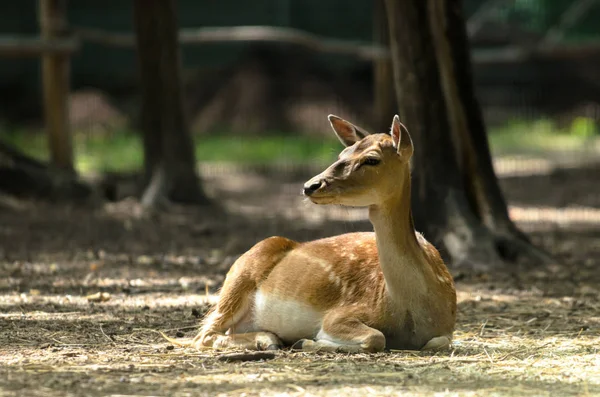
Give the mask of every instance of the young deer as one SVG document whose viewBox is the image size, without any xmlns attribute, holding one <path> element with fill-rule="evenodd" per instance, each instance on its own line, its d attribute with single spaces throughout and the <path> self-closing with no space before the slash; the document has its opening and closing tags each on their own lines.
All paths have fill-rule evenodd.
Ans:
<svg viewBox="0 0 600 397">
<path fill-rule="evenodd" d="M 304 193 L 313 203 L 367 207 L 375 232 L 352 233 L 301 243 L 281 237 L 272 237 L 258 243 L 236 261 L 228 273 L 215 308 L 205 317 L 199 334 L 192 340 L 181 342 L 169 338 L 174 344 L 217 348 L 276 349 L 289 344 L 295 349 L 352 352 L 377 352 L 385 349 L 440 349 L 450 345 L 455 322 L 456 296 L 452 278 L 436 249 L 414 230 L 410 205 L 410 178 L 409 161 L 413 153 L 413 145 L 407 129 L 394 117 L 390 134 L 369 134 L 341 118 L 330 115 L 329 120 L 340 141 L 347 147 L 332 165 L 304 185 Z"/>
</svg>

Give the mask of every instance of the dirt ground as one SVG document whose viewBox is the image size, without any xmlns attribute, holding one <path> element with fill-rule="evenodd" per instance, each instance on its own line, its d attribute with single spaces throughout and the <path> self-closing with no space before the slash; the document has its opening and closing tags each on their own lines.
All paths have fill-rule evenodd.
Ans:
<svg viewBox="0 0 600 397">
<path fill-rule="evenodd" d="M 600 396 L 600 188 L 598 167 L 570 169 L 547 175 L 504 177 L 502 183 L 515 218 L 537 244 L 552 252 L 566 265 L 545 269 L 514 269 L 502 273 L 473 275 L 454 273 L 460 301 L 454 345 L 450 351 L 431 353 L 399 351 L 371 355 L 313 354 L 283 351 L 266 361 L 224 362 L 221 353 L 174 348 L 157 334 L 157 329 L 173 336 L 194 336 L 198 319 L 210 305 L 227 269 L 239 254 L 260 239 L 276 233 L 301 240 L 371 228 L 362 210 L 317 207 L 303 201 L 298 193 L 302 182 L 312 175 L 310 171 L 289 169 L 264 170 L 212 168 L 204 169 L 205 182 L 211 193 L 230 214 L 227 218 L 204 209 L 173 207 L 163 214 L 140 215 L 136 202 L 127 200 L 98 207 L 81 208 L 17 201 L 5 197 L 0 200 L 0 396 L 78 396 L 299 395 L 514 396 Z"/>
</svg>

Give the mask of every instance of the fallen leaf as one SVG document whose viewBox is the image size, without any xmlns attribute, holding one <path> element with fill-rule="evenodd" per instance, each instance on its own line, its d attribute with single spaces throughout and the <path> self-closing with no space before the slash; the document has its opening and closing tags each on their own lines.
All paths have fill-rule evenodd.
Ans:
<svg viewBox="0 0 600 397">
<path fill-rule="evenodd" d="M 107 301 L 111 299 L 111 295 L 109 293 L 105 292 L 100 292 L 86 296 L 86 299 L 90 302 L 103 302 Z"/>
</svg>

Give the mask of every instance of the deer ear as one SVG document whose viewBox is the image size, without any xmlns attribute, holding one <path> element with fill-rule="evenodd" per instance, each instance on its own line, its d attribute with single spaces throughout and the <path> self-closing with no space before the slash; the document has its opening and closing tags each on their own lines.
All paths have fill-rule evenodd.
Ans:
<svg viewBox="0 0 600 397">
<path fill-rule="evenodd" d="M 412 156 L 414 150 L 412 140 L 408 131 L 406 127 L 401 123 L 398 115 L 394 115 L 391 131 L 391 135 L 393 142 L 398 154 L 403 158 L 407 160 Z"/>
<path fill-rule="evenodd" d="M 360 140 L 369 135 L 366 131 L 339 117 L 334 115 L 329 115 L 328 118 L 331 125 L 339 140 L 346 146 L 350 146 Z"/>
</svg>

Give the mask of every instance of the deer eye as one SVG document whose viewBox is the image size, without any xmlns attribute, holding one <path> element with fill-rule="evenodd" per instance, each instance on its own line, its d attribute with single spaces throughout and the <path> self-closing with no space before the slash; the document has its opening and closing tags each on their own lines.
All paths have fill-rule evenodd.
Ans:
<svg viewBox="0 0 600 397">
<path fill-rule="evenodd" d="M 362 164 L 365 165 L 373 166 L 378 165 L 381 161 L 380 159 L 371 157 L 369 157 L 365 159 Z"/>
</svg>

